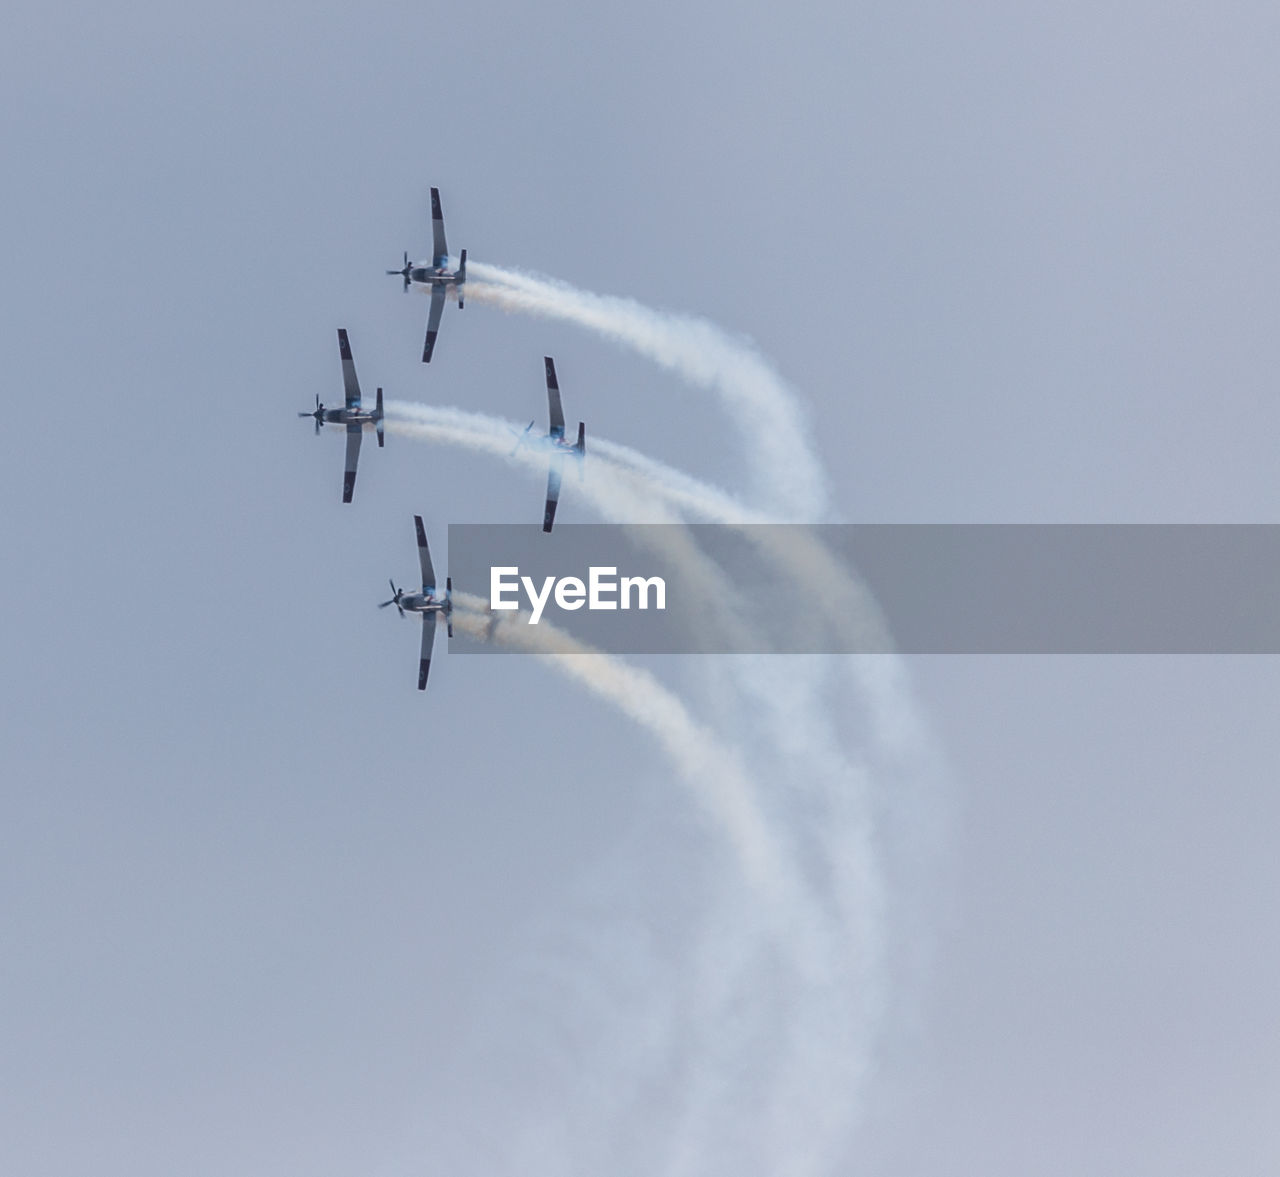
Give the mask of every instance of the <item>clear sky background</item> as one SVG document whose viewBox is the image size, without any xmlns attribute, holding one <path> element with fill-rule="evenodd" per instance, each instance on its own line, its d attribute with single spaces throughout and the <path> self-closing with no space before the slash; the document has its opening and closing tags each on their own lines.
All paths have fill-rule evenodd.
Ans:
<svg viewBox="0 0 1280 1177">
<path fill-rule="evenodd" d="M 517 469 L 395 438 L 364 449 L 354 505 L 340 505 L 342 443 L 294 415 L 341 390 L 334 329 L 348 327 L 362 384 L 396 397 L 542 419 L 541 355 L 555 355 L 568 417 L 729 487 L 745 476 L 722 413 L 669 375 L 577 330 L 480 307 L 448 308 L 433 364 L 419 364 L 427 301 L 381 272 L 429 242 L 427 188 L 440 186 L 452 250 L 706 316 L 754 339 L 803 396 L 838 518 L 862 521 L 1276 522 L 1279 14 L 1268 4 L 498 4 L 37 5 L 18 0 L 0 42 L 6 416 L 0 472 L 5 619 L 0 628 L 0 1168 L 33 1175 L 679 1172 L 645 1134 L 705 1114 L 704 1152 L 738 1174 L 753 1105 L 678 1108 L 624 1089 L 636 1069 L 594 1043 L 580 993 L 623 1019 L 692 961 L 715 972 L 715 941 L 683 942 L 682 901 L 705 898 L 708 833 L 644 733 L 532 660 L 440 657 L 426 698 L 414 691 L 417 632 L 373 605 L 415 572 L 411 514 L 422 513 L 442 550 L 447 522 L 537 522 L 542 487 Z M 1280 1162 L 1280 984 L 1274 659 L 913 659 L 913 694 L 946 764 L 945 853 L 910 933 L 933 945 L 922 987 L 885 1017 L 855 1134 L 824 1163 L 835 1174 L 1273 1174 Z M 661 971 L 628 966 L 631 925 L 649 928 Z M 511 1155 L 529 1121 L 572 1144 Z M 567 482 L 559 520 L 591 519 Z"/>
</svg>

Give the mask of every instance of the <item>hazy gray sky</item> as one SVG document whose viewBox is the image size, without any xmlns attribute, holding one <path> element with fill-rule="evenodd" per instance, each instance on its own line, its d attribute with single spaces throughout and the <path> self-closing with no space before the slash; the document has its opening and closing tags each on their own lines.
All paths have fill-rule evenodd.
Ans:
<svg viewBox="0 0 1280 1177">
<path fill-rule="evenodd" d="M 844 1076 L 867 1114 L 858 1132 L 820 1158 L 833 1174 L 1274 1173 L 1279 1155 L 1276 730 L 1274 659 L 912 659 L 911 694 L 932 738 L 893 761 L 838 681 L 820 699 L 869 768 L 867 845 L 827 846 L 802 774 L 733 708 L 723 666 L 654 666 L 768 774 L 765 811 L 857 873 L 864 849 L 883 865 L 889 962 L 931 944 L 922 988 L 876 1015 L 866 986 L 794 988 L 802 961 L 770 958 L 764 918 L 657 745 L 617 713 L 532 660 L 440 657 L 426 698 L 413 691 L 417 632 L 373 606 L 414 570 L 411 514 L 422 512 L 442 547 L 447 522 L 537 521 L 539 482 L 473 455 L 396 440 L 364 450 L 355 504 L 340 506 L 341 443 L 293 415 L 341 388 L 333 330 L 347 326 L 364 387 L 528 420 L 544 411 L 540 356 L 554 354 L 569 410 L 608 436 L 732 488 L 749 477 L 721 410 L 665 372 L 577 329 L 480 307 L 449 308 L 432 365 L 419 364 L 427 302 L 381 272 L 428 242 L 427 187 L 440 186 L 452 249 L 708 317 L 755 340 L 802 396 L 838 518 L 874 521 L 1275 521 L 1278 14 L 1265 4 L 677 5 L 226 5 L 204 9 L 17 3 L 0 38 L 7 383 L 0 540 L 8 556 L 0 679 L 0 1168 L 30 1174 L 748 1172 L 819 1130 L 760 1113 L 828 1106 L 836 1064 L 822 1029 L 877 1026 L 874 1074 Z M 938 874 L 914 869 L 907 833 L 946 832 Z M 568 484 L 556 526 L 592 518 Z"/>
</svg>

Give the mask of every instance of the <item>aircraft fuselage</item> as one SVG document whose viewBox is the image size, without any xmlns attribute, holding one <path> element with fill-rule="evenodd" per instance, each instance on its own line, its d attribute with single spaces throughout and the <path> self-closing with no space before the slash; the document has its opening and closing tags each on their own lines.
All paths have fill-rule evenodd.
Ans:
<svg viewBox="0 0 1280 1177">
<path fill-rule="evenodd" d="M 376 414 L 370 410 L 360 409 L 349 409 L 345 408 L 327 409 L 323 410 L 323 423 L 328 423 L 344 425 L 350 424 L 375 425 L 377 420 Z"/>
<path fill-rule="evenodd" d="M 408 276 L 411 281 L 425 285 L 462 285 L 466 279 L 456 271 L 443 267 L 418 265 L 411 268 Z"/>
<path fill-rule="evenodd" d="M 399 599 L 399 605 L 404 611 L 417 613 L 446 612 L 451 611 L 452 605 L 448 599 L 422 593 L 403 593 Z"/>
</svg>

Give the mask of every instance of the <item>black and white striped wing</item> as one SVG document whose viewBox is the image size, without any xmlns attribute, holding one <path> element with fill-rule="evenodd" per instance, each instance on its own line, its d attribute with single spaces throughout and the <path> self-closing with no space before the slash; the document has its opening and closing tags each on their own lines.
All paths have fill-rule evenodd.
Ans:
<svg viewBox="0 0 1280 1177">
<path fill-rule="evenodd" d="M 435 577 L 423 523 L 421 516 L 414 515 L 419 558 L 422 577 L 422 585 L 424 593 L 434 593 L 435 585 Z"/>
<path fill-rule="evenodd" d="M 436 627 L 436 616 L 434 612 L 423 613 L 422 621 L 423 625 L 420 654 L 418 689 L 425 690 L 429 671 Z"/>
<path fill-rule="evenodd" d="M 546 498 L 544 510 L 543 531 L 549 534 L 552 530 L 561 486 L 563 459 L 563 454 L 554 454 L 549 465 Z"/>
<path fill-rule="evenodd" d="M 445 298 L 445 287 L 439 283 L 432 287 L 428 324 L 422 357 L 422 362 L 429 362 L 433 352 L 441 321 Z"/>
<path fill-rule="evenodd" d="M 345 396 L 345 403 L 347 408 L 359 408 L 361 404 L 361 396 L 352 354 L 346 329 L 338 329 L 339 348 L 342 366 Z"/>
<path fill-rule="evenodd" d="M 438 189 L 432 186 L 431 193 L 433 246 L 433 261 L 436 266 L 447 265 L 448 251 L 445 236 L 443 217 Z"/>
<path fill-rule="evenodd" d="M 347 425 L 346 446 L 346 454 L 343 495 L 343 503 L 351 503 L 353 495 L 359 454 L 362 437 L 362 425 L 350 423 Z"/>
<path fill-rule="evenodd" d="M 554 363 L 552 357 L 544 357 L 547 390 L 549 407 L 549 432 L 552 437 L 563 438 L 565 431 L 565 421 Z"/>
</svg>

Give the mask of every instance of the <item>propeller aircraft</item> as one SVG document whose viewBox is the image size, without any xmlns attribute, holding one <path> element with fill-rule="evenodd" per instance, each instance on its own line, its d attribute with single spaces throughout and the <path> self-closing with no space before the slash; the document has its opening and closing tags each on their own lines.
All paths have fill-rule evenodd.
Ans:
<svg viewBox="0 0 1280 1177">
<path fill-rule="evenodd" d="M 385 271 L 389 275 L 397 275 L 403 278 L 403 291 L 407 293 L 412 283 L 429 286 L 432 292 L 422 362 L 429 362 L 432 356 L 447 294 L 451 289 L 461 311 L 464 305 L 467 251 L 463 248 L 456 268 L 451 268 L 438 189 L 431 187 L 433 245 L 432 262 L 411 262 L 406 250 L 403 255 L 404 263 L 402 269 Z"/>
<path fill-rule="evenodd" d="M 529 438 L 535 422 L 531 421 L 523 432 L 517 435 L 518 440 L 512 454 L 518 451 L 523 444 L 541 445 L 549 450 L 550 456 L 543 525 L 543 532 L 551 533 L 560 492 L 563 463 L 566 454 L 573 454 L 578 461 L 578 471 L 580 479 L 584 472 L 582 461 L 585 455 L 585 422 L 579 422 L 576 442 L 568 440 L 565 435 L 565 422 L 554 361 L 551 357 L 544 357 L 545 371 L 549 409 L 549 432 L 542 438 Z"/>
<path fill-rule="evenodd" d="M 418 689 L 425 690 L 429 670 L 436 627 L 437 617 L 444 617 L 448 638 L 453 636 L 452 617 L 451 578 L 446 577 L 445 593 L 441 596 L 436 593 L 436 580 L 421 515 L 414 515 L 422 582 L 420 592 L 407 592 L 390 581 L 392 598 L 380 603 L 378 607 L 383 608 L 394 605 L 402 618 L 409 612 L 421 614 L 423 622 L 420 655 Z"/>
<path fill-rule="evenodd" d="M 374 428 L 380 448 L 384 446 L 383 391 L 380 386 L 376 391 L 376 407 L 371 411 L 363 408 L 360 390 L 346 330 L 339 328 L 338 333 L 339 347 L 345 391 L 345 404 L 343 408 L 327 409 L 316 393 L 315 408 L 313 412 L 299 412 L 298 417 L 314 418 L 316 436 L 320 433 L 322 425 L 328 423 L 345 425 L 347 437 L 343 497 L 344 504 L 352 502 L 359 453 L 364 427 L 370 425 Z"/>
</svg>

